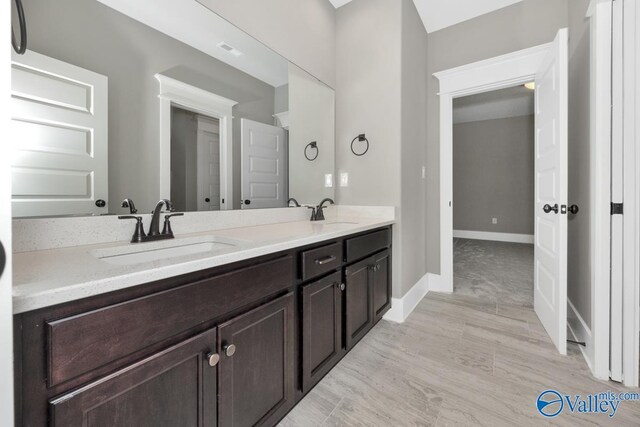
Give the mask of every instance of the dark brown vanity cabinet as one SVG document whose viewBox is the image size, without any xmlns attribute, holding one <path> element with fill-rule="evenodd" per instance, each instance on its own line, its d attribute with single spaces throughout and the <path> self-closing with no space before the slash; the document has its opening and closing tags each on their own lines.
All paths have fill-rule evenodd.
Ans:
<svg viewBox="0 0 640 427">
<path fill-rule="evenodd" d="M 120 427 L 135 426 L 139 427 L 176 426 L 211 427 L 216 426 L 217 418 L 216 412 L 217 368 L 210 366 L 208 355 L 213 355 L 216 344 L 216 330 L 212 329 L 142 360 L 103 378 L 51 400 L 50 405 L 50 425 L 58 427 L 90 426 L 99 427 Z"/>
<path fill-rule="evenodd" d="M 309 392 L 372 327 L 390 307 L 391 228 L 382 228 L 313 245 L 289 250 L 33 311 L 14 316 L 15 343 L 16 425 L 33 427 L 48 426 L 156 426 L 241 427 L 259 425 L 274 426 Z"/>
<path fill-rule="evenodd" d="M 388 249 L 345 268 L 346 302 L 345 314 L 346 318 L 346 346 L 347 350 L 351 349 L 382 317 L 391 306 L 391 278 L 390 257 Z"/>
<path fill-rule="evenodd" d="M 224 427 L 236 426 L 273 425 L 293 407 L 295 398 L 294 359 L 295 355 L 294 338 L 294 295 L 290 293 L 274 301 L 233 319 L 219 326 L 219 346 L 220 352 L 219 375 L 220 383 L 218 400 L 219 408 L 219 426 Z"/>
<path fill-rule="evenodd" d="M 302 375 L 302 386 L 303 392 L 309 391 L 339 360 L 343 354 L 342 343 L 342 303 L 345 286 L 342 282 L 340 273 L 336 272 L 325 278 L 302 287 L 302 358 L 303 362 Z"/>
</svg>

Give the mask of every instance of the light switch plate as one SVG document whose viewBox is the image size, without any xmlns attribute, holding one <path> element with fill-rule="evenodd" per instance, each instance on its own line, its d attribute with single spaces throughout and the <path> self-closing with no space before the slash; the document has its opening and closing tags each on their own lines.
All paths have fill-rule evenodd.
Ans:
<svg viewBox="0 0 640 427">
<path fill-rule="evenodd" d="M 341 173 L 340 176 L 340 186 L 343 187 L 348 187 L 349 181 L 349 174 L 347 173 Z"/>
<path fill-rule="evenodd" d="M 326 188 L 330 188 L 333 187 L 333 175 L 331 174 L 325 174 L 325 186 Z"/>
<path fill-rule="evenodd" d="M 492 218 L 492 224 L 494 224 L 494 225 L 498 223 L 498 219 L 496 218 Z"/>
<path fill-rule="evenodd" d="M 422 179 L 426 179 L 426 166 L 422 166 Z"/>
</svg>

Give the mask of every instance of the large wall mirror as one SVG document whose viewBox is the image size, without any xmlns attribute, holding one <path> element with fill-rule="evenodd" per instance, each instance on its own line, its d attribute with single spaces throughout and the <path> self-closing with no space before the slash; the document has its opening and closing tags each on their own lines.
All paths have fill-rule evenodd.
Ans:
<svg viewBox="0 0 640 427">
<path fill-rule="evenodd" d="M 12 164 L 14 217 L 123 214 L 122 199 L 132 199 L 140 213 L 151 212 L 160 198 L 170 198 L 179 211 L 203 211 L 286 207 L 291 196 L 303 204 L 314 204 L 334 194 L 335 91 L 194 0 L 39 0 L 24 2 L 29 31 L 29 50 L 22 56 L 14 54 L 12 68 L 12 112 L 17 136 Z"/>
</svg>

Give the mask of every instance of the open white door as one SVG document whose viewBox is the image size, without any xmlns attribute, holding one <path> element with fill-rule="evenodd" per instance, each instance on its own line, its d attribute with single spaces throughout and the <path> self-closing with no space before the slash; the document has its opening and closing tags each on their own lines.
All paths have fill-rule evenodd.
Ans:
<svg viewBox="0 0 640 427">
<path fill-rule="evenodd" d="M 561 355 L 566 353 L 567 305 L 567 213 L 568 185 L 568 29 L 561 29 L 558 34 L 548 55 L 536 75 L 535 118 L 536 135 L 535 140 L 535 228 L 534 303 L 535 311 Z"/>
<path fill-rule="evenodd" d="M 12 176 L 12 198 L 13 216 L 18 217 L 81 214 L 108 214 L 108 149 L 107 128 L 108 124 L 107 77 L 85 69 L 28 50 L 24 55 L 12 55 L 12 115 L 14 131 L 21 137 L 13 141 Z"/>
<path fill-rule="evenodd" d="M 286 206 L 288 168 L 287 163 L 287 148 L 286 131 L 282 128 L 242 118 L 241 123 L 241 141 L 242 199 L 241 203 L 242 209 L 275 208 Z"/>
</svg>

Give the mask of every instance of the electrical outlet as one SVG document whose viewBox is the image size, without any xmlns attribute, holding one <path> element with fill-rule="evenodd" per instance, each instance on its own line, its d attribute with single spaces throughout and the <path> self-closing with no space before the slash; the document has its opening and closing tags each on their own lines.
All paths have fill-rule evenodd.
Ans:
<svg viewBox="0 0 640 427">
<path fill-rule="evenodd" d="M 346 173 L 340 173 L 340 187 L 348 187 L 349 183 L 349 174 L 345 172 Z"/>
<path fill-rule="evenodd" d="M 494 225 L 498 223 L 498 219 L 496 218 L 492 218 L 492 224 L 494 224 Z"/>
</svg>

